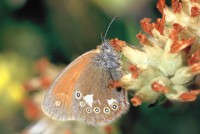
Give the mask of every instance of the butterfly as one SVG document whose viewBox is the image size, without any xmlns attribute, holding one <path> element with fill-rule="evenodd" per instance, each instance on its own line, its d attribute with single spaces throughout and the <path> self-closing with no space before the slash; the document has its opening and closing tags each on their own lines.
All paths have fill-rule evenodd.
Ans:
<svg viewBox="0 0 200 134">
<path fill-rule="evenodd" d="M 102 125 L 110 123 L 118 118 L 127 111 L 129 107 L 129 103 L 127 97 L 127 91 L 121 87 L 116 87 L 115 89 L 111 89 L 109 85 L 110 82 L 119 81 L 123 75 L 123 71 L 121 65 L 120 57 L 120 53 L 115 50 L 111 45 L 108 40 L 105 39 L 106 35 L 102 39 L 102 44 L 95 49 L 87 52 L 80 56 L 68 65 L 57 77 L 46 94 L 43 101 L 42 108 L 45 113 L 52 118 L 56 120 L 66 121 L 71 120 L 78 120 L 86 123 L 92 125 Z M 113 19 L 110 24 L 112 23 Z"/>
</svg>

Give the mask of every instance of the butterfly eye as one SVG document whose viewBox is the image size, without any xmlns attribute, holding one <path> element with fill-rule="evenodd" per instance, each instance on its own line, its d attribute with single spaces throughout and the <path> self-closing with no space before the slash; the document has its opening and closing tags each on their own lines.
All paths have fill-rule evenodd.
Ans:
<svg viewBox="0 0 200 134">
<path fill-rule="evenodd" d="M 108 107 L 104 107 L 103 111 L 105 111 L 103 112 L 107 114 L 110 113 L 110 109 Z"/>
<path fill-rule="evenodd" d="M 91 113 L 92 111 L 90 107 L 87 107 L 86 110 L 87 113 Z"/>
<path fill-rule="evenodd" d="M 81 92 L 77 91 L 76 90 L 75 95 L 76 99 L 80 99 L 82 95 Z"/>
<path fill-rule="evenodd" d="M 97 107 L 95 107 L 94 110 L 95 113 L 100 113 L 100 109 Z"/>
<path fill-rule="evenodd" d="M 122 88 L 123 87 L 116 87 L 116 91 L 119 92 L 121 92 Z"/>
<path fill-rule="evenodd" d="M 78 104 L 82 107 L 84 107 L 85 106 L 85 102 L 82 101 Z"/>
<path fill-rule="evenodd" d="M 118 105 L 115 103 L 114 102 L 111 106 L 113 110 L 117 110 L 118 109 Z"/>
</svg>

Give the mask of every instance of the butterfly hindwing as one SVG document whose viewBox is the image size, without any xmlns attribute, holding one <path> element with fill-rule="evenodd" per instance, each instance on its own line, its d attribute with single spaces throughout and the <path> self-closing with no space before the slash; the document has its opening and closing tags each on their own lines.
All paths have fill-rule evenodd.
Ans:
<svg viewBox="0 0 200 134">
<path fill-rule="evenodd" d="M 90 62 L 78 79 L 75 87 L 73 101 L 72 111 L 73 115 L 72 116 L 77 120 L 81 120 L 89 124 L 95 125 L 100 124 L 105 124 L 110 122 L 117 118 L 122 114 L 126 112 L 129 107 L 129 104 L 127 98 L 127 91 L 124 90 L 118 91 L 114 89 L 109 89 L 109 82 L 113 80 L 109 70 L 106 69 L 96 65 L 93 60 L 93 62 Z M 80 97 L 76 97 L 80 95 L 78 94 L 82 95 Z"/>
</svg>

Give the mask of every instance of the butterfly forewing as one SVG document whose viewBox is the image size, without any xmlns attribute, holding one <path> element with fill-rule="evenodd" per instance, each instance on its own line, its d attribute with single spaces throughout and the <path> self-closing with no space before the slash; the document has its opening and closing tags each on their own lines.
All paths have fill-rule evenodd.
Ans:
<svg viewBox="0 0 200 134">
<path fill-rule="evenodd" d="M 48 115 L 54 119 L 61 120 L 68 120 L 73 119 L 71 116 L 71 111 L 72 101 L 73 97 L 74 89 L 76 82 L 80 75 L 83 71 L 85 67 L 90 61 L 91 57 L 95 54 L 95 51 L 93 50 L 84 54 L 71 63 L 71 64 L 64 69 L 56 79 L 46 94 L 44 98 L 42 108 L 43 106 L 43 111 Z"/>
</svg>

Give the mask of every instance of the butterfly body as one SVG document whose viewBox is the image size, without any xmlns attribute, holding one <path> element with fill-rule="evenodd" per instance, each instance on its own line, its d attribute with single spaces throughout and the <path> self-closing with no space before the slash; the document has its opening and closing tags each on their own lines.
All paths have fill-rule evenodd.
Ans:
<svg viewBox="0 0 200 134">
<path fill-rule="evenodd" d="M 129 107 L 129 104 L 127 98 L 127 92 L 123 89 L 119 91 L 115 89 L 109 89 L 109 83 L 113 81 L 119 81 L 123 75 L 123 71 L 120 65 L 120 55 L 112 48 L 106 39 L 96 50 L 92 50 L 86 53 L 79 57 L 66 67 L 56 79 L 50 88 L 45 97 L 43 103 L 43 111 L 48 115 L 54 119 L 63 121 L 70 120 L 78 120 L 88 123 L 86 124 L 96 125 L 109 123 L 117 118 L 122 114 L 126 112 Z"/>
</svg>

